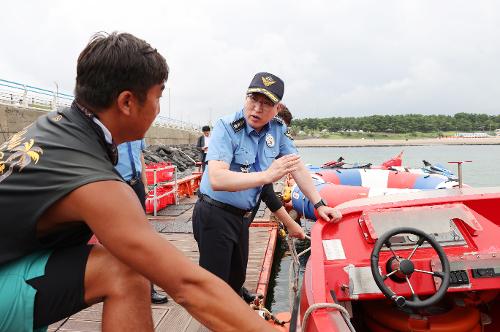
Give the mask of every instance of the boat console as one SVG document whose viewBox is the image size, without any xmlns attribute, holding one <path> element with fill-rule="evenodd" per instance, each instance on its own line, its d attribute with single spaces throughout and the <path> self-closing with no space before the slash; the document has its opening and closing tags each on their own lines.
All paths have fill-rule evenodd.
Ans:
<svg viewBox="0 0 500 332">
<path fill-rule="evenodd" d="M 398 330 L 397 323 L 381 326 L 370 312 L 377 312 L 377 316 L 398 317 L 405 321 L 425 316 L 415 324 L 427 324 L 430 332 L 438 326 L 431 324 L 433 318 L 441 323 L 446 322 L 442 315 L 450 314 L 448 323 L 458 322 L 467 317 L 471 323 L 464 331 L 475 331 L 476 325 L 491 331 L 500 328 L 497 316 L 500 315 L 500 226 L 500 188 L 460 188 L 354 200 L 338 206 L 345 217 L 338 223 L 333 224 L 320 221 L 313 227 L 312 234 L 311 254 L 304 277 L 301 307 L 313 303 L 327 302 L 341 304 L 350 310 L 352 320 L 359 319 L 364 322 L 358 324 L 369 330 L 389 331 Z M 313 326 L 319 328 L 321 319 L 317 316 Z M 442 316 L 424 313 L 436 309 Z M 447 303 L 447 309 L 443 310 L 443 303 Z"/>
</svg>

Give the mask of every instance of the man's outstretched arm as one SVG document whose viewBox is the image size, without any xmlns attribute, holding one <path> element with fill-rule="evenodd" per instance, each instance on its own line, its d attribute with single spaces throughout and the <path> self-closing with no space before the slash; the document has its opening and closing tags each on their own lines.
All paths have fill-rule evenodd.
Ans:
<svg viewBox="0 0 500 332">
<path fill-rule="evenodd" d="M 78 205 L 77 211 L 94 232 L 104 246 L 117 258 L 165 290 L 178 303 L 185 307 L 192 316 L 209 328 L 216 331 L 272 331 L 273 329 L 253 312 L 225 282 L 192 262 L 165 239 L 156 233 L 148 223 L 141 206 L 134 192 L 126 184 L 116 181 L 102 181 L 83 186 L 70 194 L 70 202 Z"/>
</svg>

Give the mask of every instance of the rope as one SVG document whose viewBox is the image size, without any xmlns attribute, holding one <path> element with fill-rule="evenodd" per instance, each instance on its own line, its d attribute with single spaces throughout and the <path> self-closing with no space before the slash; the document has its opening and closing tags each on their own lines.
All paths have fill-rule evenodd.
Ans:
<svg viewBox="0 0 500 332">
<path fill-rule="evenodd" d="M 301 252 L 297 254 L 294 239 L 287 236 L 286 240 L 292 257 L 292 261 L 289 267 L 289 307 L 291 312 L 294 300 L 297 296 L 299 288 L 298 282 L 299 280 L 300 264 L 299 257 L 306 253 L 306 252 L 310 251 L 310 247 Z M 305 239 L 312 240 L 306 234 Z"/>
<path fill-rule="evenodd" d="M 287 236 L 286 240 L 290 250 L 292 259 L 289 269 L 289 307 L 292 312 L 294 300 L 298 299 L 298 285 L 300 265 L 299 257 L 310 251 L 311 247 L 308 248 L 297 254 L 294 240 Z M 306 310 L 302 323 L 302 331 L 305 332 L 307 327 L 308 319 L 312 312 L 319 309 L 330 308 L 338 310 L 351 331 L 355 331 L 355 330 L 351 323 L 349 318 L 350 316 L 348 311 L 344 307 L 339 304 L 333 303 L 317 303 L 312 305 Z M 305 235 L 305 239 L 311 240 L 310 236 Z"/>
<path fill-rule="evenodd" d="M 321 309 L 328 308 L 332 308 L 337 310 L 345 317 L 349 317 L 349 312 L 342 306 L 338 304 L 332 303 L 317 303 L 312 305 L 306 310 L 302 324 L 302 331 L 305 332 L 307 327 L 308 319 L 311 313 L 316 310 Z M 346 322 L 351 330 L 352 331 L 354 331 L 352 325 L 346 321 Z"/>
<path fill-rule="evenodd" d="M 60 331 L 60 330 L 65 323 L 69 320 L 71 316 L 68 316 L 57 328 L 54 332 L 56 332 Z"/>
</svg>

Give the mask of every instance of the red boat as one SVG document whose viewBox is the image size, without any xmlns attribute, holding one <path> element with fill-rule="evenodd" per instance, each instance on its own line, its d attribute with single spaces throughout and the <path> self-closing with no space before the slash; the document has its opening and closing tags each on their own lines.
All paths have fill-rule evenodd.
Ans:
<svg viewBox="0 0 500 332">
<path fill-rule="evenodd" d="M 295 309 L 298 314 L 292 317 L 290 330 L 321 331 L 500 331 L 500 212 L 500 187 L 494 188 L 455 188 L 359 199 L 346 202 L 336 207 L 343 212 L 342 221 L 334 224 L 320 220 L 313 226 L 311 234 L 311 255 L 307 264 L 300 293 L 300 306 L 297 297 Z"/>
</svg>

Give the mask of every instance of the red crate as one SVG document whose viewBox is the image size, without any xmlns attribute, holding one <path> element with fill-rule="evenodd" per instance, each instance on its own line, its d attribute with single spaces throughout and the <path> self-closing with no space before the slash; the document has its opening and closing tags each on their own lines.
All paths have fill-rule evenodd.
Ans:
<svg viewBox="0 0 500 332">
<path fill-rule="evenodd" d="M 175 204 L 175 195 L 173 192 L 165 196 L 165 201 L 167 205 L 171 205 Z M 161 188 L 163 188 L 165 189 L 165 193 L 173 190 L 173 187 L 169 186 L 165 186 Z"/>
<path fill-rule="evenodd" d="M 146 202 L 146 212 L 149 213 L 153 213 L 154 211 L 154 198 L 152 190 L 148 196 L 147 195 Z M 157 211 L 161 209 L 161 200 L 157 198 L 156 200 L 157 202 Z"/>
<path fill-rule="evenodd" d="M 170 162 L 161 162 L 159 163 L 151 163 L 145 166 L 147 171 L 146 173 L 146 177 L 148 185 L 154 185 L 154 169 L 157 169 L 156 176 L 156 183 L 169 181 L 173 178 L 174 169 Z"/>
</svg>

